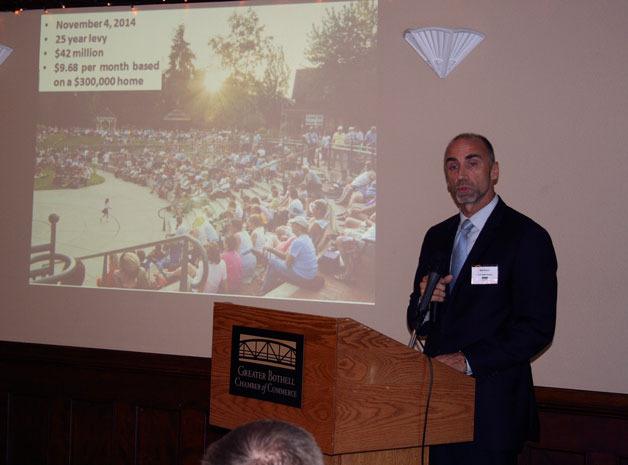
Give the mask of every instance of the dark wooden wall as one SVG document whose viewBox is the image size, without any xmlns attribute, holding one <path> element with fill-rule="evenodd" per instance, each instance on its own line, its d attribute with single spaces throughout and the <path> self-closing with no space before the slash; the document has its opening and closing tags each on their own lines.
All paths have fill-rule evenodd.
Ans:
<svg viewBox="0 0 628 465">
<path fill-rule="evenodd" d="M 208 426 L 210 375 L 210 359 L 16 343 L 0 343 L 0 464 L 72 464 L 197 465 L 206 446 L 224 432 Z"/>
<path fill-rule="evenodd" d="M 179 465 L 198 464 L 206 446 L 226 432 L 208 425 L 211 359 L 201 358 L 7 342 L 0 342 L 0 465 L 80 464 Z M 540 443 L 527 445 L 520 458 L 520 465 L 628 465 L 628 395 L 591 392 L 539 387 L 537 393 L 541 409 L 542 438 Z"/>
<path fill-rule="evenodd" d="M 536 394 L 540 409 L 541 435 L 540 443 L 529 443 L 519 458 L 519 465 L 628 465 L 628 395 L 620 394 L 541 387 L 536 387 Z"/>
</svg>

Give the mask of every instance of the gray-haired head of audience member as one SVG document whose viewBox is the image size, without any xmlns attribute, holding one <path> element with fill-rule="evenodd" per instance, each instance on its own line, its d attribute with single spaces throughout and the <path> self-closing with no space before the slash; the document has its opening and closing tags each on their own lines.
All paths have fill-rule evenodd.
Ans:
<svg viewBox="0 0 628 465">
<path fill-rule="evenodd" d="M 209 446 L 202 461 L 202 465 L 323 465 L 323 456 L 312 435 L 303 429 L 292 424 L 273 420 L 260 420 L 238 427 L 219 440 Z"/>
</svg>

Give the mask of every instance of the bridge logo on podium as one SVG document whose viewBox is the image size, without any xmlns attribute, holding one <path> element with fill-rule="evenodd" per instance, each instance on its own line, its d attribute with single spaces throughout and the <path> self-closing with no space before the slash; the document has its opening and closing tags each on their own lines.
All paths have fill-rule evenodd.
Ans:
<svg viewBox="0 0 628 465">
<path fill-rule="evenodd" d="M 229 394 L 252 398 L 297 407 L 301 407 L 303 368 L 303 335 L 242 326 L 233 326 L 231 352 L 230 383 Z"/>
</svg>

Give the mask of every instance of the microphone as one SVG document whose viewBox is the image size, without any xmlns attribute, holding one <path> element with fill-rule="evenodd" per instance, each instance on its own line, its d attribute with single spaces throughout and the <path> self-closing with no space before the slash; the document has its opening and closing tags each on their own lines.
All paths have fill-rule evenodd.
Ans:
<svg viewBox="0 0 628 465">
<path fill-rule="evenodd" d="M 414 348 L 417 340 L 417 332 L 422 325 L 429 309 L 432 296 L 441 277 L 441 274 L 435 271 L 431 271 L 428 275 L 425 291 L 424 292 L 420 299 L 417 311 L 417 317 L 416 326 L 413 330 L 410 341 L 408 345 L 409 348 Z"/>
<path fill-rule="evenodd" d="M 421 297 L 419 304 L 418 310 L 419 322 L 422 323 L 428 310 L 431 299 L 437 285 L 441 277 L 441 275 L 437 272 L 433 271 L 429 273 L 428 277 L 425 291 Z"/>
</svg>

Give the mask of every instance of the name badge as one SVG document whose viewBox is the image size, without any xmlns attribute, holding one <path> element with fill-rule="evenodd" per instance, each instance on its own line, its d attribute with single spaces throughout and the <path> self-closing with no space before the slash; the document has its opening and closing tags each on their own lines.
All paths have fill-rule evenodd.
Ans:
<svg viewBox="0 0 628 465">
<path fill-rule="evenodd" d="M 498 284 L 498 266 L 472 266 L 471 285 L 493 285 Z"/>
</svg>

